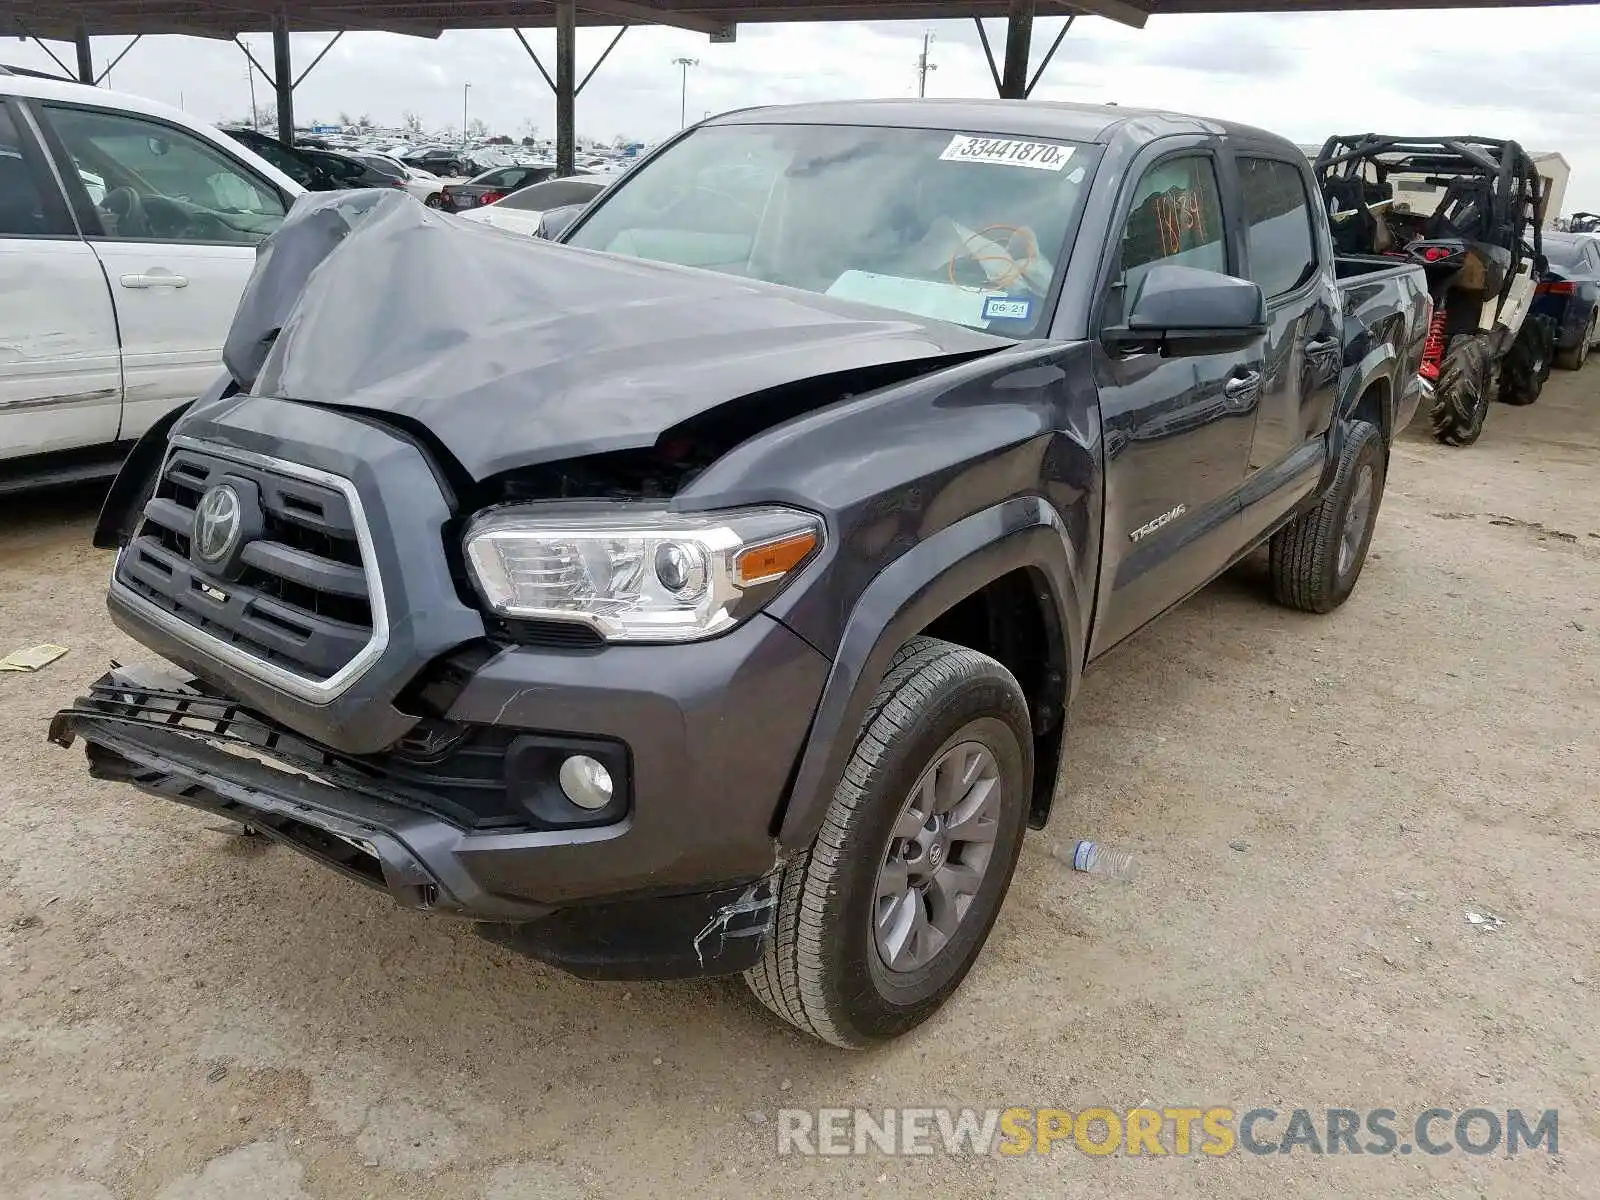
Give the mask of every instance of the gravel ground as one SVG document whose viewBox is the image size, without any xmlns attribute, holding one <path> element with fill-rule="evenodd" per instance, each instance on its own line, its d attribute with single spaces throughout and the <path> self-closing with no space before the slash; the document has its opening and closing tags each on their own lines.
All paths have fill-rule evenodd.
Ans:
<svg viewBox="0 0 1600 1200">
<path fill-rule="evenodd" d="M 1264 602 L 1260 564 L 1249 563 L 1113 653 L 1088 679 L 1068 739 L 1069 779 L 1050 831 L 1031 837 L 1005 910 L 978 968 L 941 1016 L 896 1046 L 854 1056 L 813 1044 L 771 1022 L 737 984 L 601 985 L 579 982 L 408 911 L 291 853 L 211 831 L 207 817 L 88 778 L 81 756 L 44 743 L 46 719 L 116 658 L 147 657 L 110 627 L 99 600 L 109 559 L 86 544 L 96 500 L 85 492 L 38 497 L 0 507 L 0 652 L 48 639 L 72 652 L 37 675 L 0 674 L 0 1196 L 12 1200 L 292 1200 L 367 1196 L 499 1200 L 626 1196 L 1202 1196 L 1571 1197 L 1600 1195 L 1600 970 L 1593 933 L 1600 904 L 1600 486 L 1600 371 L 1558 375 L 1532 409 L 1495 408 L 1479 446 L 1451 451 L 1409 433 L 1397 448 L 1371 560 L 1351 602 L 1329 619 L 1291 613 Z M 1425 1107 L 1560 1110 L 1559 1155 L 1087 1157 L 778 1158 L 773 1133 L 781 1106 L 1134 1106 L 1142 1103 L 1279 1109 L 1340 1107 L 1396 1109 L 1403 1124 Z M 1137 851 L 1143 871 L 1131 886 L 1076 876 L 1050 855 L 1052 845 L 1085 833 Z M 1468 924 L 1468 908 L 1504 919 L 1492 932 Z"/>
</svg>

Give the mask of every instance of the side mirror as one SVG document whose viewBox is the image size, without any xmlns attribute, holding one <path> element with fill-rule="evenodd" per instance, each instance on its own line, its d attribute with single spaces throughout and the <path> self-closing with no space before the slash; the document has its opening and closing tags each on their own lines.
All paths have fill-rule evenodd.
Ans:
<svg viewBox="0 0 1600 1200">
<path fill-rule="evenodd" d="M 1101 339 L 1109 346 L 1120 349 L 1156 345 L 1165 356 L 1200 355 L 1243 349 L 1266 332 L 1265 300 L 1257 283 L 1212 271 L 1168 264 L 1152 266 L 1144 275 L 1129 303 L 1126 325 L 1105 330 Z"/>
</svg>

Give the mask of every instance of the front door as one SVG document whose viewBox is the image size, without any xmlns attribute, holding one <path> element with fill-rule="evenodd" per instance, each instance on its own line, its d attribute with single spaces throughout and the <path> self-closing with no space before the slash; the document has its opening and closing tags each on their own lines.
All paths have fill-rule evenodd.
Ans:
<svg viewBox="0 0 1600 1200">
<path fill-rule="evenodd" d="M 276 189 L 225 152 L 193 132 L 152 118 L 83 106 L 48 103 L 39 107 L 63 150 L 69 189 L 84 188 L 78 205 L 98 226 L 85 232 L 108 277 L 121 335 L 124 393 L 121 439 L 135 438 L 172 407 L 190 401 L 214 380 L 221 367 L 221 350 L 242 291 L 255 265 L 255 245 L 280 224 L 286 208 Z"/>
<path fill-rule="evenodd" d="M 0 460 L 111 443 L 117 438 L 122 390 L 116 323 L 106 279 L 92 250 L 80 237 L 42 148 L 28 130 L 21 107 L 0 98 Z M 5 482 L 5 467 L 0 464 L 0 484 Z"/>
<path fill-rule="evenodd" d="M 1106 456 L 1103 551 L 1090 658 L 1104 651 L 1220 572 L 1236 548 L 1236 516 L 1259 398 L 1263 364 L 1261 349 L 1171 358 L 1152 349 L 1120 354 L 1100 344 L 1094 351 Z M 1146 271 L 1158 262 L 1236 274 L 1224 229 L 1215 157 L 1210 149 L 1195 149 L 1158 159 L 1143 172 L 1124 207 L 1120 267 L 1110 285 L 1100 326 L 1118 326 Z"/>
</svg>

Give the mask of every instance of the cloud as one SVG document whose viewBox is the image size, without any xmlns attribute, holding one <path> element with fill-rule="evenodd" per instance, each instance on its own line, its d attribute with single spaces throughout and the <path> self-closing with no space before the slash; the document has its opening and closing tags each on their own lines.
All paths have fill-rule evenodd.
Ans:
<svg viewBox="0 0 1600 1200">
<path fill-rule="evenodd" d="M 1566 207 L 1600 209 L 1600 135 L 1592 116 L 1600 107 L 1600 8 L 1588 5 L 1531 9 L 1357 12 L 1326 14 L 1156 17 L 1141 32 L 1088 16 L 1076 21 L 1035 98 L 1159 107 L 1245 121 L 1311 144 L 1335 132 L 1372 129 L 1416 134 L 1474 132 L 1566 154 L 1574 172 Z M 835 98 L 914 95 L 922 32 L 934 32 L 930 96 L 985 96 L 994 90 L 972 22 L 743 25 L 735 44 L 712 46 L 701 34 L 642 27 L 629 31 L 579 99 L 579 127 L 587 135 L 658 139 L 678 128 L 681 107 L 690 120 L 731 108 Z M 332 120 L 342 112 L 397 126 L 409 110 L 442 134 L 461 128 L 464 83 L 468 113 L 504 133 L 553 132 L 553 97 L 510 31 L 470 31 L 428 40 L 378 33 L 348 33 L 296 92 L 297 115 Z M 114 71 L 111 86 L 182 105 L 205 120 L 237 119 L 249 111 L 245 59 L 230 42 L 166 36 L 144 39 Z M 578 34 L 580 76 L 603 50 L 615 30 L 583 27 Z M 51 70 L 50 60 L 30 44 L 7 41 L 0 60 Z M 295 35 L 292 52 L 300 70 L 326 43 L 326 35 Z M 554 69 L 553 34 L 537 29 L 526 34 L 548 68 Z M 1041 19 L 1033 42 L 1036 63 L 1060 26 Z M 94 42 L 97 62 L 109 62 L 126 39 L 104 38 Z M 672 58 L 696 57 L 686 88 Z M 263 64 L 271 60 L 267 36 L 248 38 Z M 1003 24 L 990 21 L 991 40 L 1002 53 Z M 257 101 L 269 106 L 271 93 L 256 79 Z M 70 47 L 55 48 L 70 63 Z"/>
</svg>

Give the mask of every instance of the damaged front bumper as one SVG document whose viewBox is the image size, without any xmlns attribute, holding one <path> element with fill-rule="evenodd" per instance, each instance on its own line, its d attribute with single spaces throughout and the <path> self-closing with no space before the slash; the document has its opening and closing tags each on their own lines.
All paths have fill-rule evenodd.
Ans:
<svg viewBox="0 0 1600 1200">
<path fill-rule="evenodd" d="M 139 789 L 243 824 L 363 884 L 383 890 L 402 906 L 474 920 L 479 934 L 585 977 L 618 979 L 677 978 L 738 972 L 757 962 L 776 913 L 773 875 L 723 883 L 704 891 L 654 894 L 633 889 L 608 897 L 603 880 L 591 880 L 591 895 L 580 903 L 549 904 L 497 892 L 483 879 L 482 861 L 524 855 L 531 864 L 561 841 L 594 837 L 596 830 L 477 832 L 447 820 L 422 790 L 387 776 L 359 758 L 337 754 L 186 679 L 159 671 L 118 666 L 52 720 L 48 737 L 63 747 L 82 737 L 93 777 L 132 784 Z"/>
</svg>

